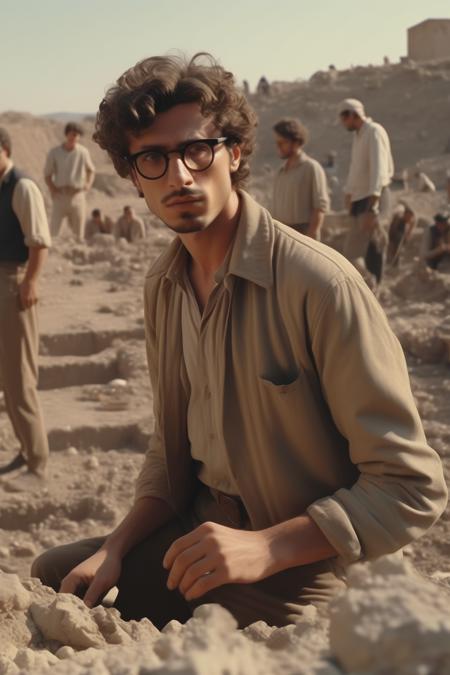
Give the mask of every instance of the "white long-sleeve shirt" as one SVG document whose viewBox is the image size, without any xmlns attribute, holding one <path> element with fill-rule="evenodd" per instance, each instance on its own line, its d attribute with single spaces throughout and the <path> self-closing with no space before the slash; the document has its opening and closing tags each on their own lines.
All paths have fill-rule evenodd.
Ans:
<svg viewBox="0 0 450 675">
<path fill-rule="evenodd" d="M 44 247 L 49 248 L 51 245 L 51 238 L 43 196 L 35 182 L 28 178 L 22 177 L 17 183 L 14 189 L 12 197 L 12 208 L 19 221 L 22 230 L 24 235 L 24 242 L 27 247 Z M 13 167 L 13 162 L 9 161 L 5 172 L 0 179 L 0 185 L 5 181 L 9 180 L 9 174 Z"/>
<path fill-rule="evenodd" d="M 370 118 L 366 118 L 360 129 L 354 133 L 351 155 L 351 161 L 345 192 L 351 196 L 351 202 L 356 201 L 372 195 L 380 196 L 382 188 L 390 184 L 394 171 L 394 167 L 389 138 L 384 128 Z"/>
</svg>

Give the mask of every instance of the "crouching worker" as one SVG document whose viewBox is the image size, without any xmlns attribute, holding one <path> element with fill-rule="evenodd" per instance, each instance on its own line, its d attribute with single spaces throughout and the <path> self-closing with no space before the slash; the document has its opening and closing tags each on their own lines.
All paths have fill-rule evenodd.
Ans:
<svg viewBox="0 0 450 675">
<path fill-rule="evenodd" d="M 427 444 L 411 392 L 403 353 L 378 303 L 354 267 L 338 253 L 276 221 L 243 190 L 253 143 L 255 116 L 230 73 L 203 55 L 188 62 L 173 56 L 148 58 L 126 72 L 108 92 L 98 112 L 95 139 L 108 151 L 120 176 L 130 177 L 149 207 L 177 236 L 147 274 L 145 285 L 145 315 L 148 362 L 154 397 L 155 431 L 137 484 L 135 503 L 121 524 L 107 537 L 86 540 L 50 550 L 35 561 L 32 573 L 55 589 L 79 594 L 91 607 L 113 586 L 119 587 L 115 605 L 126 620 L 147 617 L 161 628 L 171 619 L 186 620 L 196 604 L 216 602 L 229 609 L 243 626 L 260 619 L 277 626 L 298 620 L 307 604 L 324 605 L 344 584 L 338 573 L 347 564 L 393 553 L 425 532 L 443 512 L 447 495 L 439 456 Z"/>
</svg>

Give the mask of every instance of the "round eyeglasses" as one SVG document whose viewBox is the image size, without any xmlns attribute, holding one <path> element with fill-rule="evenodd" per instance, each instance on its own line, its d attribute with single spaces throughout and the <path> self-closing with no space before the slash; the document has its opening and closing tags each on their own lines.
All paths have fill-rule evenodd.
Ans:
<svg viewBox="0 0 450 675">
<path fill-rule="evenodd" d="M 208 169 L 214 161 L 215 155 L 215 148 L 220 144 L 224 143 L 228 140 L 227 136 L 218 138 L 193 140 L 181 145 L 177 148 L 171 151 L 163 151 L 159 149 L 146 149 L 125 157 L 126 160 L 131 164 L 143 178 L 150 180 L 155 180 L 161 178 L 167 171 L 169 164 L 169 156 L 172 154 L 178 154 L 186 168 L 190 171 L 202 172 Z"/>
</svg>

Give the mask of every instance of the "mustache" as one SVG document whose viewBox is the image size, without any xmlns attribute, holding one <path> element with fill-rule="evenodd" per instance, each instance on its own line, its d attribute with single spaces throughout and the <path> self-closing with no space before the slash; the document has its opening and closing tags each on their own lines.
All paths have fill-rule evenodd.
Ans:
<svg viewBox="0 0 450 675">
<path fill-rule="evenodd" d="M 166 195 L 161 199 L 161 204 L 165 204 L 169 201 L 175 198 L 181 198 L 185 197 L 196 198 L 200 198 L 204 196 L 203 192 L 199 190 L 194 190 L 187 188 L 181 188 L 181 189 L 173 191 Z"/>
</svg>

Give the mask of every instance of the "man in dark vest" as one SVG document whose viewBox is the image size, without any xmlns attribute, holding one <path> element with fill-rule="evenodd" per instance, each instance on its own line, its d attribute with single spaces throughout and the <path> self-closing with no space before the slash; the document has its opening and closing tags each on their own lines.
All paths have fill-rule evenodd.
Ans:
<svg viewBox="0 0 450 675">
<path fill-rule="evenodd" d="M 4 392 L 6 408 L 20 445 L 20 453 L 8 464 L 0 468 L 1 475 L 27 465 L 29 471 L 39 477 L 44 477 L 48 455 L 48 442 L 37 392 L 37 382 L 38 330 L 36 304 L 38 300 L 37 282 L 51 242 L 47 218 L 42 194 L 36 184 L 16 169 L 11 159 L 11 139 L 5 128 L 0 128 L 0 353 L 0 386 Z"/>
</svg>

